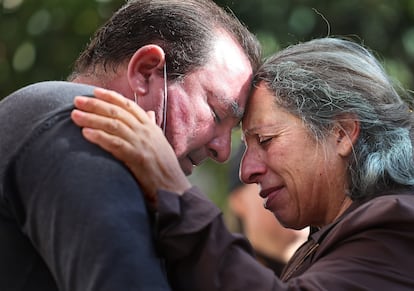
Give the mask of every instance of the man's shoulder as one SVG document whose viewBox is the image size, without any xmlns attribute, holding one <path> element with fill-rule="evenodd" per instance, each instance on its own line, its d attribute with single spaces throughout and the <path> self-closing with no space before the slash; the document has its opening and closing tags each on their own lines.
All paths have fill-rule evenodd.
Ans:
<svg viewBox="0 0 414 291">
<path fill-rule="evenodd" d="M 4 99 L 7 100 L 12 98 L 15 99 L 19 99 L 23 98 L 27 100 L 30 98 L 32 98 L 31 100 L 38 100 L 40 99 L 32 99 L 34 98 L 39 98 L 42 100 L 46 99 L 53 100 L 63 100 L 68 98 L 72 98 L 76 95 L 92 95 L 94 87 L 87 85 L 64 81 L 45 81 L 43 82 L 35 83 L 24 87 L 12 93 Z"/>
<path fill-rule="evenodd" d="M 8 96 L 0 102 L 0 134 L 1 138 L 0 147 L 0 155 L 3 159 L 0 163 L 0 171 L 4 163 L 7 163 L 7 158 L 14 154 L 21 145 L 32 136 L 37 128 L 43 125 L 46 121 L 64 111 L 68 120 L 70 111 L 73 107 L 73 98 L 78 95 L 93 95 L 93 87 L 91 86 L 60 81 L 51 81 L 33 84 L 16 91 Z"/>
<path fill-rule="evenodd" d="M 19 123 L 23 117 L 30 122 L 29 118 L 40 119 L 46 114 L 63 107 L 72 106 L 74 97 L 80 95 L 93 96 L 93 86 L 62 81 L 46 81 L 29 85 L 18 90 L 9 95 L 0 102 L 0 119 L 6 119 L 10 122 L 14 121 Z"/>
</svg>

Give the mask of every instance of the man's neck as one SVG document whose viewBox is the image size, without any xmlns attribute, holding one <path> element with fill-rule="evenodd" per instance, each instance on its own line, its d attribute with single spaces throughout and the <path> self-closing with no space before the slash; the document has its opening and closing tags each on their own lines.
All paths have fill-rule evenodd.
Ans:
<svg viewBox="0 0 414 291">
<path fill-rule="evenodd" d="M 93 86 L 100 87 L 110 90 L 116 91 L 125 97 L 131 100 L 134 100 L 134 95 L 127 83 L 127 79 L 122 77 L 117 74 L 111 74 L 110 76 L 104 75 L 101 77 L 97 74 L 81 74 L 69 81 L 76 83 L 79 83 Z"/>
</svg>

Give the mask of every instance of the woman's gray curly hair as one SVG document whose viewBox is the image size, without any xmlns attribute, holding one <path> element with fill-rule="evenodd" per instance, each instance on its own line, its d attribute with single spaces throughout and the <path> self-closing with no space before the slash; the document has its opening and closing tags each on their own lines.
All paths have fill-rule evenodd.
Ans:
<svg viewBox="0 0 414 291">
<path fill-rule="evenodd" d="M 349 195 L 354 200 L 377 195 L 381 192 L 414 185 L 414 174 L 413 153 L 411 136 L 412 126 L 411 100 L 407 92 L 400 91 L 405 94 L 405 101 L 400 97 L 382 66 L 372 53 L 362 46 L 352 41 L 328 37 L 294 45 L 275 54 L 264 63 L 255 76 L 254 82 L 257 84 L 263 82 L 275 95 L 275 102 L 289 112 L 300 118 L 316 141 L 322 143 L 339 118 L 355 116 L 360 124 L 360 133 L 354 147 L 353 157 L 349 162 Z"/>
</svg>

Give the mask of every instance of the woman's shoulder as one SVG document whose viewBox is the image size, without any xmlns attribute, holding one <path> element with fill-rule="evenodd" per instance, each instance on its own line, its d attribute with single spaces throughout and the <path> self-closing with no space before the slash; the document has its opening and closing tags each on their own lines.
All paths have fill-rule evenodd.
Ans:
<svg viewBox="0 0 414 291">
<path fill-rule="evenodd" d="M 357 203 L 356 207 L 351 206 L 353 209 L 349 211 L 342 217 L 340 219 L 331 230 L 331 235 L 334 234 L 339 237 L 346 237 L 355 236 L 361 233 L 370 232 L 374 232 L 378 230 L 382 232 L 390 231 L 395 232 L 401 231 L 410 233 L 410 237 L 414 237 L 414 227 L 414 192 L 404 192 L 406 193 L 383 195 L 379 196 L 366 201 L 363 203 Z"/>
<path fill-rule="evenodd" d="M 362 204 L 357 207 L 346 216 L 343 220 L 357 220 L 363 222 L 362 220 L 384 221 L 401 220 L 405 220 L 414 221 L 414 192 L 403 192 L 405 193 L 396 194 L 382 195 L 369 200 Z"/>
<path fill-rule="evenodd" d="M 342 284 L 365 286 L 367 290 L 383 289 L 388 290 L 411 290 L 414 285 L 413 277 L 414 273 L 411 267 L 414 256 L 412 249 L 414 242 L 414 194 L 394 194 L 379 196 L 360 204 L 356 202 L 351 209 L 336 222 L 319 230 L 315 235 L 319 247 L 312 258 L 313 262 L 311 268 L 314 275 L 319 273 L 323 280 L 332 279 L 332 284 L 340 285 L 338 278 L 345 278 Z"/>
<path fill-rule="evenodd" d="M 414 243 L 414 194 L 407 193 L 403 194 L 382 195 L 362 203 L 355 203 L 345 214 L 332 224 L 324 227 L 312 234 L 313 239 L 319 244 L 318 253 L 318 257 L 323 256 L 339 248 L 354 250 L 345 254 L 355 256 L 364 256 L 375 253 L 378 255 L 386 250 L 394 258 L 399 256 L 389 250 L 388 247 L 392 247 L 398 249 L 402 252 L 411 250 Z"/>
</svg>

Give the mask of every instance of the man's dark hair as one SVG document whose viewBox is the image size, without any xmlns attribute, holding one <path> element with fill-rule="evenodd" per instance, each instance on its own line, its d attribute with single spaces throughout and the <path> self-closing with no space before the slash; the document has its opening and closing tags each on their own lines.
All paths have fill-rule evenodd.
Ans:
<svg viewBox="0 0 414 291">
<path fill-rule="evenodd" d="M 230 12 L 220 7 L 212 1 L 208 0 L 130 0 L 115 13 L 95 34 L 86 48 L 76 61 L 72 77 L 80 74 L 93 73 L 96 68 L 107 70 L 116 70 L 117 66 L 130 58 L 138 48 L 148 44 L 156 44 L 163 48 L 166 54 L 166 59 L 169 78 L 173 79 L 185 75 L 206 63 L 216 34 L 221 30 L 228 32 L 240 45 L 249 59 L 254 72 L 261 61 L 260 46 L 254 35 Z"/>
</svg>

